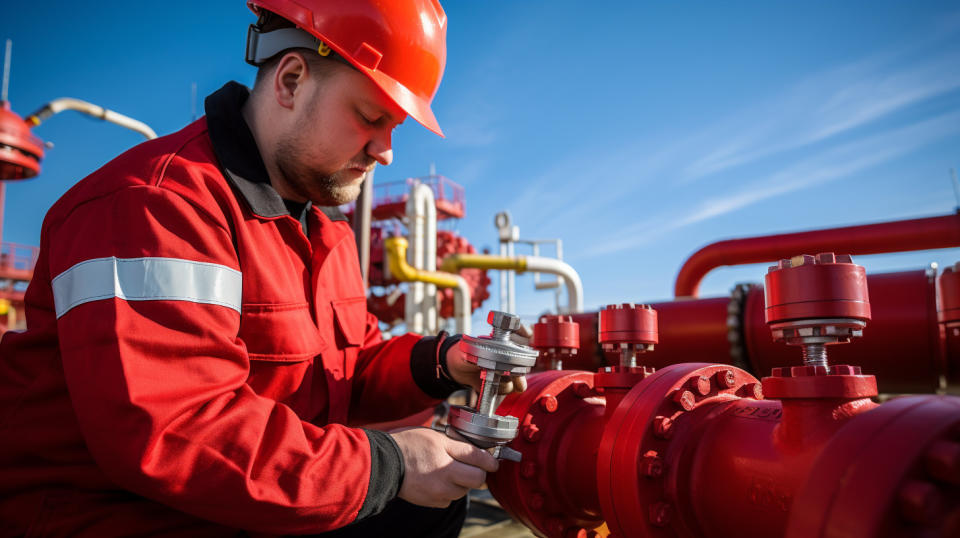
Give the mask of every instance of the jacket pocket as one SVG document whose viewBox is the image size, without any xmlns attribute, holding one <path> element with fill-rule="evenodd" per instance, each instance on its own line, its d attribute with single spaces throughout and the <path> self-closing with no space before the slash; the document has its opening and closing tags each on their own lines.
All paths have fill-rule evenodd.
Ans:
<svg viewBox="0 0 960 538">
<path fill-rule="evenodd" d="M 251 360 L 281 362 L 296 362 L 309 360 L 320 354 L 325 344 L 313 321 L 308 303 L 290 303 L 286 304 L 243 304 L 239 335 L 244 342 Z"/>
<path fill-rule="evenodd" d="M 310 388 L 315 359 L 324 349 L 324 342 L 313 321 L 308 303 L 296 304 L 246 304 L 242 306 L 240 337 L 245 343 L 250 361 L 247 384 L 260 395 L 285 403 L 299 413 L 309 409 L 309 401 L 312 396 Z"/>
<path fill-rule="evenodd" d="M 338 347 L 342 348 L 348 346 L 359 346 L 363 344 L 365 334 L 367 314 L 365 297 L 354 297 L 344 299 L 332 300 L 331 302 L 335 315 L 338 339 Z"/>
</svg>

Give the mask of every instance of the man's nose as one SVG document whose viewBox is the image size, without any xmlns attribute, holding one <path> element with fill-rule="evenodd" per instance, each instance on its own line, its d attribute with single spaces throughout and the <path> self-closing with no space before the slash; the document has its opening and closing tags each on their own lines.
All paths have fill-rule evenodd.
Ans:
<svg viewBox="0 0 960 538">
<path fill-rule="evenodd" d="M 392 130 L 388 130 L 384 132 L 379 132 L 371 139 L 366 148 L 367 154 L 374 159 L 381 165 L 386 166 L 390 164 L 393 160 L 392 147 Z"/>
</svg>

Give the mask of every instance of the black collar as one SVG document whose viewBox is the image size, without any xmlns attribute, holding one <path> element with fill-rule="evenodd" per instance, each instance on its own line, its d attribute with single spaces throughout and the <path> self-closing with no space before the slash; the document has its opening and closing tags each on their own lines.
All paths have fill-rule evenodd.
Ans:
<svg viewBox="0 0 960 538">
<path fill-rule="evenodd" d="M 286 202 L 273 188 L 255 140 L 241 113 L 241 109 L 249 96 L 249 90 L 241 84 L 231 81 L 205 99 L 207 125 L 214 151 L 225 176 L 242 196 L 255 214 L 267 218 L 291 215 Z M 332 221 L 348 221 L 337 206 L 313 206 L 322 212 Z M 311 207 L 308 202 L 303 211 L 308 211 Z"/>
</svg>

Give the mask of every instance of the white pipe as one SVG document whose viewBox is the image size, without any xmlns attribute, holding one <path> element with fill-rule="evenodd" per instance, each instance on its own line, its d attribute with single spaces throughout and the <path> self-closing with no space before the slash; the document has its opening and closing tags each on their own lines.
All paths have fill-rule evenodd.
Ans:
<svg viewBox="0 0 960 538">
<path fill-rule="evenodd" d="M 432 189 L 427 185 L 417 182 L 412 187 L 406 205 L 406 212 L 411 248 L 408 255 L 408 263 L 416 269 L 436 272 L 437 219 L 435 202 Z M 421 334 L 436 334 L 438 327 L 438 318 L 436 305 L 437 293 L 435 285 L 421 282 L 411 282 L 405 304 L 405 315 L 409 331 Z"/>
<path fill-rule="evenodd" d="M 516 307 L 515 278 L 516 273 L 513 271 L 509 271 L 507 283 L 508 287 L 508 301 L 507 312 L 512 313 L 517 313 Z M 515 244 L 512 239 L 507 244 L 507 255 L 511 258 L 515 258 Z"/>
<path fill-rule="evenodd" d="M 499 276 L 498 280 L 500 289 L 500 310 L 502 311 L 509 312 L 508 306 L 509 302 L 509 298 L 507 286 L 508 271 L 504 270 L 499 271 Z M 503 257 L 507 257 L 507 248 L 505 242 L 501 242 L 499 246 L 499 254 Z"/>
<path fill-rule="evenodd" d="M 552 258 L 544 257 L 526 256 L 526 271 L 537 271 L 554 274 L 562 277 L 567 290 L 568 302 L 566 311 L 561 313 L 579 313 L 583 311 L 583 291 L 582 282 L 577 272 L 568 264 L 562 261 Z"/>
<path fill-rule="evenodd" d="M 156 133 L 146 124 L 140 121 L 88 102 L 72 98 L 58 98 L 48 103 L 38 111 L 30 115 L 26 120 L 34 125 L 38 125 L 51 116 L 66 110 L 74 110 L 105 121 L 113 123 L 140 133 L 148 139 L 153 139 L 157 137 Z"/>
<path fill-rule="evenodd" d="M 454 305 L 456 325 L 456 332 L 460 334 L 468 334 L 472 331 L 471 324 L 471 295 L 470 290 L 465 279 L 459 275 L 455 275 L 458 284 L 454 291 Z"/>
</svg>

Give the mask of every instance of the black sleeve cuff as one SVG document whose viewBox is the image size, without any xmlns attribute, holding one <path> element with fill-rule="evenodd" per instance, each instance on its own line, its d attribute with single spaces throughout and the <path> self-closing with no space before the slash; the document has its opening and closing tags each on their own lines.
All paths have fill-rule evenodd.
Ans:
<svg viewBox="0 0 960 538">
<path fill-rule="evenodd" d="M 431 397 L 438 399 L 445 399 L 454 391 L 462 389 L 461 385 L 450 379 L 446 366 L 446 352 L 460 341 L 462 335 L 455 335 L 445 338 L 439 351 L 440 365 L 443 371 L 438 377 L 436 368 L 437 364 L 437 351 L 438 337 L 425 337 L 416 343 L 411 351 L 410 366 L 412 376 L 418 387 Z"/>
<path fill-rule="evenodd" d="M 366 498 L 356 517 L 355 522 L 382 512 L 388 502 L 394 499 L 398 493 L 403 480 L 405 470 L 401 451 L 396 443 L 390 435 L 380 431 L 364 429 L 370 444 L 371 459 L 370 476 Z"/>
</svg>

